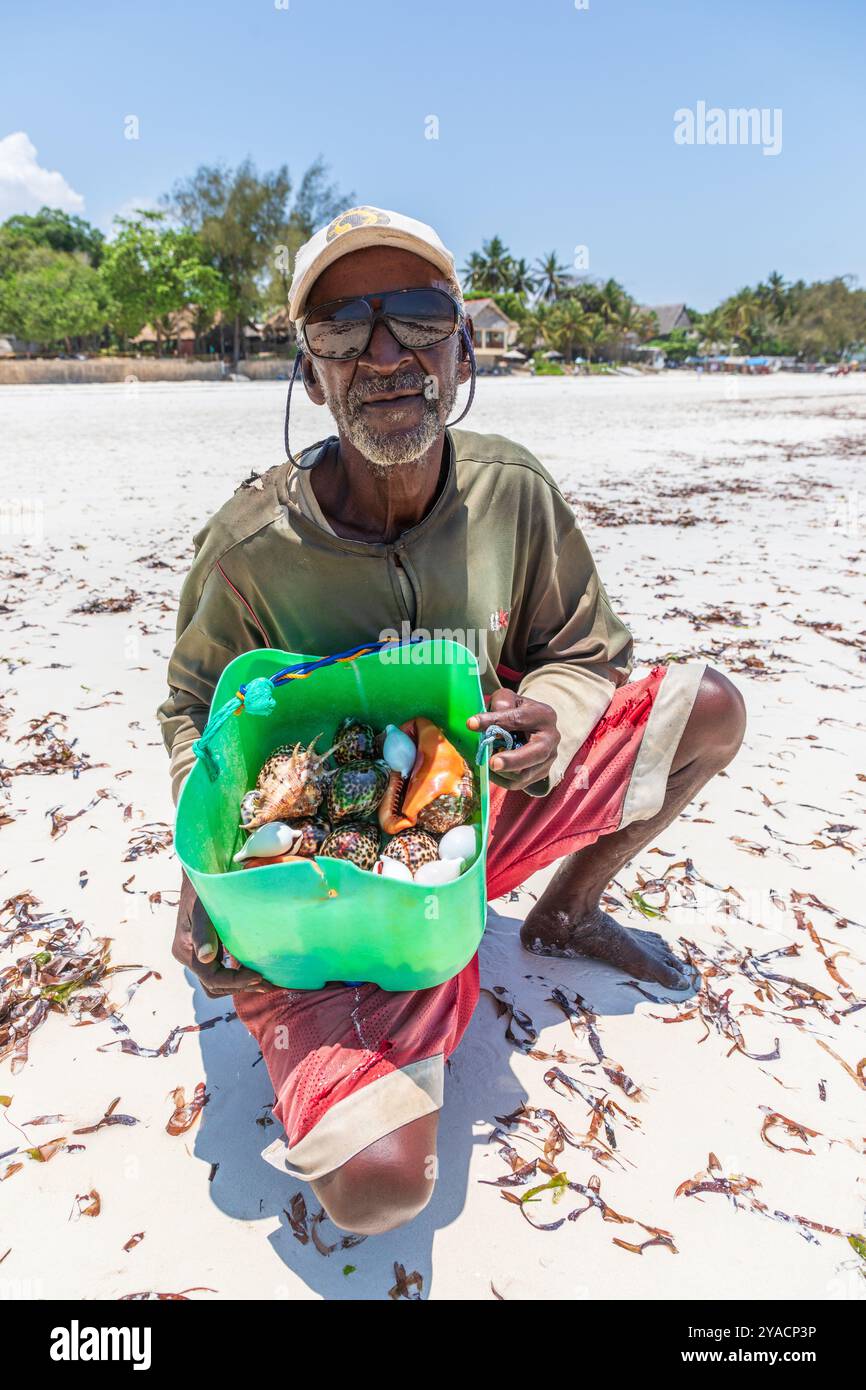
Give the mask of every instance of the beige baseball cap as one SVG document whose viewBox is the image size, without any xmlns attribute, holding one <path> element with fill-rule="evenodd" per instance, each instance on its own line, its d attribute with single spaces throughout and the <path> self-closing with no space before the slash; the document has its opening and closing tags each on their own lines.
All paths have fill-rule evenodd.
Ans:
<svg viewBox="0 0 866 1390">
<path fill-rule="evenodd" d="M 432 227 L 411 217 L 392 211 L 365 205 L 346 210 L 338 215 L 325 227 L 318 230 L 297 252 L 289 294 L 288 309 L 290 318 L 296 322 L 302 318 L 307 294 L 320 274 L 343 255 L 369 246 L 386 244 L 411 251 L 432 263 L 450 279 L 456 275 L 454 258 Z"/>
</svg>

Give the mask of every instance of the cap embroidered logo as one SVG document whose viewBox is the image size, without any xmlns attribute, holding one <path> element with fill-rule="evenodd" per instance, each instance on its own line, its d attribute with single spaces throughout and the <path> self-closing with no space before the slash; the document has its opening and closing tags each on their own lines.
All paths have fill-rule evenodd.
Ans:
<svg viewBox="0 0 866 1390">
<path fill-rule="evenodd" d="M 342 212 L 329 226 L 326 233 L 326 242 L 330 243 L 340 235 L 354 228 L 363 226 L 386 225 L 390 224 L 390 219 L 383 211 L 367 206 L 362 206 Z"/>
</svg>

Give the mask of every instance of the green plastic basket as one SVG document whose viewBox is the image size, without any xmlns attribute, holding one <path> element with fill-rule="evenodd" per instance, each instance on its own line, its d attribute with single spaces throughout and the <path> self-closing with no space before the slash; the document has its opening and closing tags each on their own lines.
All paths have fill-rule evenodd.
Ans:
<svg viewBox="0 0 866 1390">
<path fill-rule="evenodd" d="M 239 804 L 273 749 L 287 741 L 307 743 L 321 732 L 318 748 L 328 749 L 339 721 L 346 715 L 360 717 L 379 729 L 423 714 L 439 725 L 474 769 L 480 734 L 466 729 L 466 719 L 484 708 L 477 661 L 465 645 L 437 639 L 389 648 L 320 668 L 304 678 L 273 687 L 276 708 L 265 717 L 243 710 L 225 720 L 208 742 L 211 758 L 198 761 L 186 780 L 177 809 L 176 851 L 222 941 L 234 957 L 277 986 L 304 989 L 320 988 L 328 981 L 373 982 L 390 992 L 434 987 L 456 975 L 473 957 L 485 928 L 489 782 L 486 757 L 477 769 L 481 806 L 474 819 L 481 832 L 478 856 L 459 878 L 436 888 L 372 875 L 349 862 L 325 857 L 246 870 L 231 861 L 245 838 L 239 828 Z M 213 699 L 210 718 L 255 677 L 271 677 L 288 665 L 317 658 L 263 648 L 239 656 L 224 669 Z"/>
</svg>

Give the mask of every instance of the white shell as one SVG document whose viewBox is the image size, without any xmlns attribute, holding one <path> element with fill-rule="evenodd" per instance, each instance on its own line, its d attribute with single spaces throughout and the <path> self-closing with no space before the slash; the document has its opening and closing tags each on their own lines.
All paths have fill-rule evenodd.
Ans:
<svg viewBox="0 0 866 1390">
<path fill-rule="evenodd" d="M 401 861 L 388 857 L 380 857 L 373 866 L 372 872 L 383 877 L 408 881 L 412 881 L 412 875 L 407 865 Z"/>
<path fill-rule="evenodd" d="M 252 832 L 243 846 L 233 857 L 234 862 L 241 862 L 251 857 L 267 858 L 276 857 L 291 850 L 294 845 L 302 838 L 302 831 L 281 821 L 274 821 L 265 824 Z"/>
<path fill-rule="evenodd" d="M 383 746 L 383 759 L 392 770 L 399 772 L 401 776 L 407 777 L 412 770 L 416 755 L 416 747 L 412 739 L 393 724 L 388 724 L 385 731 L 386 735 Z"/>
<path fill-rule="evenodd" d="M 477 846 L 477 833 L 475 827 L 471 825 L 461 825 L 452 828 L 443 834 L 439 842 L 438 851 L 440 860 L 456 859 L 462 861 L 468 860 L 474 856 Z"/>
<path fill-rule="evenodd" d="M 415 874 L 414 881 L 419 884 L 431 886 L 435 886 L 449 882 L 459 877 L 462 867 L 462 860 L 456 859 L 440 859 L 420 865 Z"/>
</svg>

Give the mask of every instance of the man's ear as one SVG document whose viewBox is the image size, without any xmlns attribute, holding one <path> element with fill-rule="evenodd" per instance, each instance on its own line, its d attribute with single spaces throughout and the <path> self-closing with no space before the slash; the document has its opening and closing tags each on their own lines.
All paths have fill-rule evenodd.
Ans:
<svg viewBox="0 0 866 1390">
<path fill-rule="evenodd" d="M 317 405 L 325 405 L 325 395 L 317 374 L 314 361 L 306 352 L 302 353 L 301 373 L 305 389 L 310 400 Z"/>
</svg>

